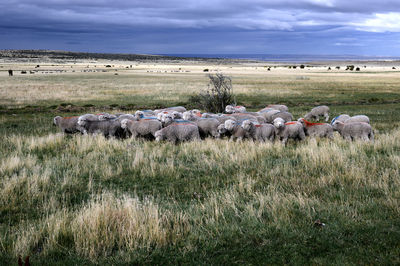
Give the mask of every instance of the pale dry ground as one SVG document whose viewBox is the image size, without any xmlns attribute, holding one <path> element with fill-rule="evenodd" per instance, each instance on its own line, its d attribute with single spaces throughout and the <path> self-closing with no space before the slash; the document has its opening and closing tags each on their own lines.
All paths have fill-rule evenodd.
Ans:
<svg viewBox="0 0 400 266">
<path fill-rule="evenodd" d="M 351 89 L 358 90 L 363 87 L 379 87 L 379 92 L 398 92 L 397 86 L 400 82 L 400 76 L 397 69 L 392 71 L 391 67 L 372 66 L 361 67 L 361 72 L 355 72 L 344 71 L 344 65 L 338 70 L 327 71 L 327 67 L 320 67 L 289 69 L 282 66 L 272 67 L 270 72 L 266 68 L 267 63 L 255 63 L 224 65 L 185 62 L 170 64 L 155 64 L 132 62 L 92 62 L 88 61 L 75 64 L 40 64 L 40 68 L 35 68 L 36 64 L 22 63 L 0 63 L 0 82 L 1 86 L 0 95 L 0 105 L 10 107 L 22 107 L 26 105 L 45 104 L 50 105 L 64 102 L 81 104 L 91 102 L 124 101 L 128 98 L 141 97 L 150 99 L 155 102 L 187 100 L 188 95 L 196 94 L 200 90 L 206 88 L 208 81 L 207 74 L 223 73 L 232 77 L 234 86 L 234 93 L 241 94 L 262 94 L 266 96 L 281 97 L 299 95 L 314 89 L 320 85 L 330 87 L 345 88 L 351 93 Z M 9 77 L 6 69 L 14 69 L 15 77 Z M 338 94 L 334 91 L 326 90 L 332 98 Z M 20 74 L 20 70 L 27 70 L 27 74 Z M 113 68 L 105 68 L 108 63 Z M 32 74 L 28 71 L 38 71 Z M 209 72 L 202 71 L 209 68 Z"/>
</svg>

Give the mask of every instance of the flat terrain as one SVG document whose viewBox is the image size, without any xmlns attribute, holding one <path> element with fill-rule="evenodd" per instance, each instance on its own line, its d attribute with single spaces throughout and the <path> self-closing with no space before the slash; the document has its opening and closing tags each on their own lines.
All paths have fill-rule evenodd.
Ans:
<svg viewBox="0 0 400 266">
<path fill-rule="evenodd" d="M 359 264 L 400 264 L 400 64 L 396 62 L 383 64 L 365 62 L 358 64 L 342 62 L 317 64 L 294 69 L 284 65 L 271 63 L 180 60 L 169 61 L 53 60 L 0 59 L 0 264 L 16 263 L 18 256 L 30 256 L 32 264 L 122 264 L 126 263 L 151 264 Z M 375 134 L 375 143 L 346 142 L 337 135 L 333 141 L 322 139 L 308 139 L 302 143 L 290 142 L 286 148 L 277 143 L 230 142 L 226 140 L 211 140 L 175 145 L 137 140 L 107 140 L 102 137 L 60 135 L 51 122 L 55 115 L 68 116 L 105 111 L 113 113 L 180 105 L 190 108 L 199 107 L 189 98 L 208 86 L 208 74 L 221 73 L 231 76 L 237 103 L 247 106 L 249 110 L 258 110 L 272 103 L 285 103 L 297 119 L 317 104 L 330 105 L 332 118 L 340 113 L 369 115 Z M 360 66 L 360 71 L 346 71 L 346 65 Z M 326 224 L 322 227 L 313 223 L 318 219 Z M 14 70 L 14 77 L 8 77 L 8 69 Z"/>
</svg>

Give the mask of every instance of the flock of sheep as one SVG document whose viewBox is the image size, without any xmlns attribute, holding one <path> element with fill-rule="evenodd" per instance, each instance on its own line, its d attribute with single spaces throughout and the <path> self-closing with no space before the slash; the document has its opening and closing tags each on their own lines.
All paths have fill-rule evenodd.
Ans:
<svg viewBox="0 0 400 266">
<path fill-rule="evenodd" d="M 142 137 L 159 141 L 165 140 L 175 143 L 183 141 L 199 140 L 208 137 L 218 138 L 227 137 L 233 140 L 251 139 L 255 141 L 273 141 L 277 139 L 286 144 L 289 139 L 304 140 L 307 136 L 333 138 L 333 132 L 338 131 L 343 138 L 349 140 L 359 139 L 373 141 L 374 136 L 369 118 L 364 115 L 351 116 L 344 114 L 337 116 L 329 124 L 329 106 L 318 106 L 314 108 L 302 118 L 295 121 L 285 105 L 269 105 L 265 108 L 256 112 L 247 112 L 245 107 L 228 105 L 224 114 L 202 113 L 198 109 L 188 110 L 180 106 L 154 110 L 140 110 L 132 114 L 110 114 L 106 113 L 96 114 L 87 114 L 71 117 L 62 117 L 58 116 L 54 118 L 54 125 L 58 126 L 64 133 L 101 134 L 107 137 L 123 138 L 132 137 Z M 325 123 L 308 122 L 308 120 L 318 121 L 324 117 Z"/>
</svg>

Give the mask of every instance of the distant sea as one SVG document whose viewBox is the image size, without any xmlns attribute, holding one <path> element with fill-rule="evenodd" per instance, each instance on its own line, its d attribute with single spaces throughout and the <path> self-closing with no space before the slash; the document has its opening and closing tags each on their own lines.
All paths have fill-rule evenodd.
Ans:
<svg viewBox="0 0 400 266">
<path fill-rule="evenodd" d="M 237 59 L 244 59 L 261 61 L 276 62 L 301 63 L 313 62 L 320 61 L 389 61 L 400 60 L 400 57 L 376 56 L 368 56 L 346 55 L 296 55 L 280 54 L 276 55 L 270 54 L 162 54 L 168 56 L 186 57 L 207 58 L 214 58 Z"/>
</svg>

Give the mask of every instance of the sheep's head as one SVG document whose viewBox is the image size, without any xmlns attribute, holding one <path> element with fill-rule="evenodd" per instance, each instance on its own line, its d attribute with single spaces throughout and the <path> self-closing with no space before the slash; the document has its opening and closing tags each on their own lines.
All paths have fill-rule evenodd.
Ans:
<svg viewBox="0 0 400 266">
<path fill-rule="evenodd" d="M 165 136 L 166 135 L 164 135 L 162 130 L 159 130 L 155 132 L 155 137 L 156 141 L 159 141 L 157 142 L 164 140 Z"/>
<path fill-rule="evenodd" d="M 166 124 L 169 124 L 173 122 L 174 120 L 174 118 L 172 114 L 166 114 L 168 115 L 164 115 L 163 118 L 162 122 Z"/>
<path fill-rule="evenodd" d="M 227 105 L 225 109 L 225 112 L 228 113 L 234 113 L 235 111 L 233 106 L 231 105 Z"/>
<path fill-rule="evenodd" d="M 163 122 L 164 115 L 162 112 L 157 114 L 157 119 L 162 122 Z"/>
<path fill-rule="evenodd" d="M 117 117 L 118 116 L 107 113 L 102 113 L 104 114 L 100 114 L 98 117 L 99 120 L 102 121 L 109 120 L 117 118 Z"/>
<path fill-rule="evenodd" d="M 311 113 L 307 113 L 304 117 L 304 119 L 309 120 L 313 119 L 312 118 L 312 114 Z"/>
<path fill-rule="evenodd" d="M 78 120 L 77 124 L 80 126 L 85 126 L 87 122 L 88 121 L 84 118 L 86 117 L 82 117 L 82 116 L 78 118 Z"/>
<path fill-rule="evenodd" d="M 342 114 L 338 116 L 336 116 L 336 117 L 332 119 L 331 124 L 332 125 L 333 125 L 335 121 L 340 121 L 342 122 L 350 118 L 350 116 L 346 114 Z"/>
<path fill-rule="evenodd" d="M 334 131 L 338 131 L 338 129 L 344 125 L 344 123 L 340 121 L 334 121 L 334 124 L 333 122 L 332 127 Z"/>
<path fill-rule="evenodd" d="M 230 120 L 226 120 L 224 124 L 224 125 L 226 129 L 226 130 L 231 131 L 232 131 L 236 123 L 234 120 L 228 119 Z"/>
<path fill-rule="evenodd" d="M 275 118 L 273 122 L 273 125 L 277 128 L 279 129 L 284 127 L 285 125 L 285 120 L 281 118 Z"/>
<path fill-rule="evenodd" d="M 189 112 L 196 115 L 201 113 L 201 111 L 197 109 L 194 109 Z"/>
<path fill-rule="evenodd" d="M 181 119 L 182 117 L 182 113 L 175 111 L 172 112 L 172 117 L 175 119 Z"/>
<path fill-rule="evenodd" d="M 184 112 L 182 116 L 184 120 L 189 120 L 193 117 L 192 116 L 191 112 L 187 111 L 185 112 Z"/>
<path fill-rule="evenodd" d="M 136 111 L 134 116 L 139 119 L 144 117 L 144 112 L 143 112 L 139 110 L 137 111 Z"/>
<path fill-rule="evenodd" d="M 61 117 L 60 116 L 56 116 L 55 118 L 54 116 L 53 123 L 56 127 L 57 126 L 59 121 L 60 121 Z"/>
<path fill-rule="evenodd" d="M 249 131 L 254 124 L 253 122 L 249 120 L 245 120 L 245 122 L 244 120 L 241 126 L 244 130 Z"/>
<path fill-rule="evenodd" d="M 122 129 L 126 129 L 128 125 L 129 120 L 127 119 L 123 119 L 121 122 L 121 127 Z"/>
<path fill-rule="evenodd" d="M 224 124 L 220 124 L 217 128 L 217 132 L 220 134 L 225 134 L 227 131 L 227 129 L 226 129 Z"/>
</svg>

